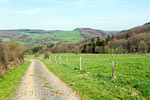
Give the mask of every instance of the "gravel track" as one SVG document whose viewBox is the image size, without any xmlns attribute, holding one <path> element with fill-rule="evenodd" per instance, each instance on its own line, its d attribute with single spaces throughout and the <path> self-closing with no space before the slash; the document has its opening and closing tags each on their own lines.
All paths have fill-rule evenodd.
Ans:
<svg viewBox="0 0 150 100">
<path fill-rule="evenodd" d="M 41 61 L 37 60 L 31 60 L 31 63 L 25 75 L 22 79 L 22 81 L 18 90 L 15 97 L 14 96 L 14 100 L 80 100 L 80 98 L 76 96 L 76 94 L 73 90 L 60 80 L 60 79 L 47 69 L 47 68 Z"/>
</svg>

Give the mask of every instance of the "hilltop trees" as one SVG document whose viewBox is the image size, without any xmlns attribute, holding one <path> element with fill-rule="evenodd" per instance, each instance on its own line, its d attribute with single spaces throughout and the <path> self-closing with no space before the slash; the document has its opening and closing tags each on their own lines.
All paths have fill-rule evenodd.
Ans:
<svg viewBox="0 0 150 100">
<path fill-rule="evenodd" d="M 150 51 L 150 34 L 146 33 L 134 34 L 130 35 L 132 34 L 128 32 L 125 37 L 124 39 L 120 38 L 117 37 L 116 39 L 114 35 L 110 36 L 109 34 L 105 39 L 101 40 L 100 38 L 91 39 L 91 41 L 86 43 L 87 44 L 82 45 L 81 53 L 106 53 L 104 54 L 113 53 L 149 53 Z"/>
<path fill-rule="evenodd" d="M 106 36 L 101 39 L 99 38 L 91 39 L 91 41 L 83 45 L 81 51 L 83 53 L 150 53 L 150 23 L 146 23 L 145 25 L 136 27 L 129 30 L 125 30 L 120 32 L 120 33 L 115 34 Z M 95 48 L 95 52 L 91 50 L 93 50 L 93 48 Z"/>
<path fill-rule="evenodd" d="M 150 24 L 150 22 L 149 22 L 145 24 Z"/>
</svg>

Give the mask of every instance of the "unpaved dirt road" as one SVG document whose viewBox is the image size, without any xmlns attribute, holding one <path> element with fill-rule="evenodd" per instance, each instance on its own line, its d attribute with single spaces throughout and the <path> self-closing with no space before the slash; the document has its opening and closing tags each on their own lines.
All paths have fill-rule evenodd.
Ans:
<svg viewBox="0 0 150 100">
<path fill-rule="evenodd" d="M 18 91 L 17 92 L 16 96 L 13 98 L 16 100 L 79 100 L 81 99 L 76 96 L 75 92 L 73 92 L 71 88 L 70 88 L 64 83 L 56 76 L 46 68 L 46 66 L 41 62 L 37 60 L 31 60 L 31 64 L 22 80 L 21 84 Z"/>
</svg>

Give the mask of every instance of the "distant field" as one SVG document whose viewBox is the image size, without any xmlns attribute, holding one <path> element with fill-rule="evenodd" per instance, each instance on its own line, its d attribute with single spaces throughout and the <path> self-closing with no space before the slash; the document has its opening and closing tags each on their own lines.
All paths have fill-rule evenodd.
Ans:
<svg viewBox="0 0 150 100">
<path fill-rule="evenodd" d="M 2 41 L 6 43 L 10 41 L 10 39 L 6 38 L 1 40 L 4 40 Z"/>
<path fill-rule="evenodd" d="M 30 43 L 34 44 L 34 46 L 41 45 L 41 46 L 43 45 L 58 44 L 64 44 L 73 43 L 77 43 L 85 39 L 84 38 L 84 37 L 80 35 L 80 31 L 63 31 L 65 32 L 60 32 L 40 34 L 34 34 L 22 32 L 20 34 L 23 36 L 20 38 L 18 38 L 18 42 L 21 44 Z"/>
<path fill-rule="evenodd" d="M 80 55 L 68 54 L 53 54 L 52 57 L 52 61 L 48 60 L 44 60 L 42 55 L 41 60 L 46 64 L 48 68 L 58 76 L 65 82 L 75 90 L 77 91 L 78 95 L 80 95 L 85 100 L 150 100 L 150 55 L 134 55 L 130 54 L 120 55 L 115 55 L 112 57 L 113 56 L 109 54 L 95 55 L 81 55 L 83 60 L 82 63 L 83 71 L 79 70 L 80 63 L 79 62 Z M 111 77 L 112 71 L 112 63 L 113 59 L 115 62 L 115 73 L 117 78 L 114 82 Z M 62 59 L 61 64 L 59 64 L 58 56 L 59 57 L 60 55 Z M 67 59 L 66 61 L 67 55 L 69 58 L 69 63 L 67 66 Z M 57 57 L 57 61 L 55 63 L 55 56 Z"/>
<path fill-rule="evenodd" d="M 84 39 L 81 35 L 80 37 L 80 32 L 78 31 L 64 31 L 66 32 L 61 32 L 49 34 L 45 34 L 41 35 L 43 34 L 37 35 L 32 36 L 32 40 L 36 40 L 42 38 L 53 38 L 55 40 L 61 40 L 63 44 L 70 43 L 77 43 L 82 40 Z"/>
<path fill-rule="evenodd" d="M 24 44 L 32 44 L 34 46 L 44 46 L 54 44 L 65 44 L 74 43 L 78 43 L 86 38 L 84 38 L 84 37 L 80 35 L 80 31 L 76 30 L 77 31 L 70 31 L 58 32 L 52 33 L 36 34 L 34 33 L 20 32 L 19 35 L 16 36 L 15 39 L 18 43 L 23 45 Z M 8 38 L 2 38 L 3 42 L 7 43 L 8 42 L 12 39 Z"/>
</svg>

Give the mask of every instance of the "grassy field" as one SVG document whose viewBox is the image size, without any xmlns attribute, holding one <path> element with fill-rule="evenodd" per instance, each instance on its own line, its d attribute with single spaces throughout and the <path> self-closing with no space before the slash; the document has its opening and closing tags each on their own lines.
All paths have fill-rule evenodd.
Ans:
<svg viewBox="0 0 150 100">
<path fill-rule="evenodd" d="M 25 61 L 24 64 L 20 65 L 21 66 L 16 67 L 12 70 L 10 71 L 5 75 L 1 78 L 0 79 L 0 100 L 13 100 L 13 98 L 17 90 L 20 83 L 22 77 L 27 69 L 29 65 L 29 61 Z"/>
<path fill-rule="evenodd" d="M 19 44 L 24 44 L 24 41 L 28 40 L 29 43 L 30 41 L 30 44 L 34 44 L 34 46 L 38 46 L 36 45 L 40 46 L 40 45 L 42 46 L 44 44 L 58 44 L 56 43 L 62 44 L 77 43 L 85 39 L 84 38 L 84 37 L 80 35 L 80 31 L 63 31 L 65 32 L 60 32 L 48 34 L 49 33 L 41 34 L 34 34 L 22 32 L 19 34 L 24 35 L 27 37 L 23 37 L 23 42 L 22 40 L 17 42 L 21 43 Z"/>
<path fill-rule="evenodd" d="M 20 36 L 19 34 L 15 39 L 17 42 L 18 43 L 22 45 L 27 44 L 32 44 L 34 46 L 44 46 L 56 44 L 65 44 L 74 43 L 78 43 L 86 38 L 84 38 L 84 37 L 80 35 L 80 31 L 64 31 L 62 32 L 49 33 L 39 34 L 35 34 L 24 32 L 20 32 Z M 6 38 L 1 39 L 6 43 L 10 41 L 12 39 Z"/>
<path fill-rule="evenodd" d="M 42 61 L 46 64 L 48 68 L 58 76 L 66 83 L 70 86 L 75 90 L 77 91 L 78 95 L 82 97 L 85 100 L 150 100 L 150 55 L 133 55 L 129 54 L 115 55 L 112 57 L 113 56 L 109 54 L 95 55 L 81 55 L 83 60 L 82 61 L 82 65 L 83 69 L 81 72 L 79 69 L 80 63 L 79 61 L 80 55 L 70 54 L 53 54 L 52 57 L 52 61 L 48 60 L 44 60 L 42 56 L 41 58 L 41 62 Z M 112 74 L 112 63 L 113 59 L 115 63 L 115 70 L 116 80 L 113 80 L 111 76 Z M 61 56 L 62 61 L 60 65 L 59 62 L 58 57 Z M 67 55 L 69 59 L 69 64 L 67 64 Z M 55 56 L 57 57 L 57 61 L 55 63 Z"/>
<path fill-rule="evenodd" d="M 32 40 L 34 41 L 41 38 L 53 38 L 53 42 L 55 40 L 59 42 L 61 40 L 63 44 L 70 43 L 77 43 L 82 40 L 84 39 L 81 35 L 80 37 L 80 32 L 78 31 L 66 31 L 62 32 L 59 32 L 51 34 L 45 34 L 41 35 L 43 34 L 37 35 L 32 36 Z"/>
</svg>

